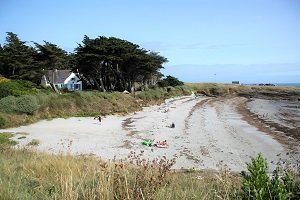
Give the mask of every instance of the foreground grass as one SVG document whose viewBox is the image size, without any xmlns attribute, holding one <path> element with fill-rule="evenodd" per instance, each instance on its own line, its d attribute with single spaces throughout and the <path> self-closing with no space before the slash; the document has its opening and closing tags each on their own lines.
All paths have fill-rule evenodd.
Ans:
<svg viewBox="0 0 300 200">
<path fill-rule="evenodd" d="M 293 199 L 300 199 L 300 183 L 299 179 L 295 173 L 287 169 L 277 168 L 272 175 L 268 174 L 268 169 L 266 161 L 260 153 L 257 158 L 252 158 L 252 162 L 247 164 L 248 172 L 237 174 L 229 171 L 225 168 L 218 171 L 212 171 L 206 170 L 202 171 L 188 170 L 174 171 L 170 169 L 176 163 L 175 159 L 169 160 L 165 157 L 157 158 L 153 160 L 147 160 L 143 158 L 143 153 L 138 153 L 132 152 L 127 159 L 119 161 L 114 160 L 110 161 L 103 161 L 89 155 L 73 156 L 69 154 L 61 154 L 55 155 L 38 152 L 33 151 L 30 146 L 20 149 L 11 147 L 17 143 L 11 141 L 12 134 L 0 133 L 0 199 L 26 200 L 45 199 L 63 199 L 67 200 L 88 199 L 160 199 L 164 200 L 183 199 Z"/>
<path fill-rule="evenodd" d="M 16 150 L 2 147 L 0 155 L 0 199 L 67 199 L 140 199 L 188 199 L 230 199 L 234 196 L 236 189 L 240 184 L 239 178 L 227 172 L 213 173 L 191 171 L 187 172 L 171 172 L 170 167 L 174 164 L 172 160 L 168 160 L 164 158 L 158 160 L 148 161 L 142 159 L 141 155 L 133 154 L 126 161 L 120 162 L 104 162 L 93 157 L 89 156 L 83 156 L 73 157 L 69 155 L 52 155 L 33 152 L 27 149 Z"/>
<path fill-rule="evenodd" d="M 168 160 L 164 157 L 153 160 L 146 160 L 142 158 L 142 153 L 139 154 L 133 153 L 125 160 L 121 161 L 102 161 L 92 156 L 53 155 L 34 152 L 29 149 L 21 149 L 17 150 L 4 145 L 0 145 L 0 199 L 26 200 L 45 199 L 61 199 L 68 200 L 87 199 L 91 200 L 95 199 L 118 199 L 122 200 L 139 199 L 156 199 L 160 200 L 187 199 L 293 199 L 299 199 L 300 195 L 300 183 L 291 172 L 287 170 L 274 172 L 271 178 L 267 171 L 266 163 L 261 155 L 252 159 L 252 161 L 248 166 L 248 172 L 244 172 L 240 175 L 229 171 L 225 169 L 218 171 L 198 171 L 192 170 L 172 171 L 171 168 L 176 160 Z"/>
</svg>

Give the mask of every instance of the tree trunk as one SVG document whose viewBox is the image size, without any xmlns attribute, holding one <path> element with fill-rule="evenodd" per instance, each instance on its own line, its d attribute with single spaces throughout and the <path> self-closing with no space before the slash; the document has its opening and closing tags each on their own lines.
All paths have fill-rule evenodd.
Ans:
<svg viewBox="0 0 300 200">
<path fill-rule="evenodd" d="M 94 82 L 96 86 L 99 91 L 101 90 L 101 88 L 99 84 L 95 78 L 93 78 L 93 82 Z"/>
<path fill-rule="evenodd" d="M 106 92 L 106 89 L 105 89 L 102 77 L 100 75 L 99 79 L 101 88 L 100 91 L 105 92 Z"/>
</svg>

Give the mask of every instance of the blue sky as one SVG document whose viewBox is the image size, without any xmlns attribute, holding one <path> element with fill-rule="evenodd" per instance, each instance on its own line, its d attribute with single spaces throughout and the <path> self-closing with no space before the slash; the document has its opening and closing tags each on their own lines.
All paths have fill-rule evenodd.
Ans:
<svg viewBox="0 0 300 200">
<path fill-rule="evenodd" d="M 35 0 L 0 0 L 0 44 L 5 42 L 6 32 L 10 31 L 15 33 L 24 41 L 33 41 L 41 43 L 45 40 L 53 43 L 70 52 L 82 41 L 84 35 L 94 38 L 101 35 L 118 37 L 135 43 L 146 49 L 159 52 L 169 60 L 162 72 L 166 75 L 173 75 L 186 82 L 229 82 L 237 80 L 243 83 L 283 83 L 300 82 L 300 0 L 179 0 L 112 0 L 108 1 L 52 0 L 45 1 Z"/>
</svg>

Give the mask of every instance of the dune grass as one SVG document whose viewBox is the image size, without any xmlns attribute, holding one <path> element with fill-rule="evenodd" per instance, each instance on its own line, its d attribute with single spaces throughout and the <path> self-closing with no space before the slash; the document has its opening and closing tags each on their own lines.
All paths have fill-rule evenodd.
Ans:
<svg viewBox="0 0 300 200">
<path fill-rule="evenodd" d="M 21 149 L 9 148 L 0 145 L 0 199 L 19 199 L 26 200 L 49 199 L 61 199 L 70 200 L 87 199 L 91 200 L 110 199 L 155 199 L 159 200 L 194 199 L 298 199 L 300 196 L 300 183 L 291 172 L 286 170 L 281 173 L 275 172 L 271 177 L 267 173 L 267 166 L 261 154 L 257 158 L 253 158 L 251 163 L 247 165 L 249 170 L 240 174 L 234 173 L 224 168 L 218 171 L 206 170 L 185 170 L 175 171 L 171 169 L 176 160 L 169 160 L 165 157 L 157 158 L 153 160 L 147 160 L 143 158 L 143 153 L 137 153 L 133 152 L 124 160 L 119 160 L 103 161 L 93 156 L 88 155 L 72 156 L 69 154 L 49 154 L 32 151 L 30 147 Z"/>
<path fill-rule="evenodd" d="M 9 148 L 1 149 L 0 158 L 0 199 L 64 199 L 68 200 L 79 199 L 168 199 L 230 199 L 235 195 L 236 187 L 240 185 L 240 181 L 233 175 L 228 172 L 210 172 L 210 173 L 198 171 L 182 172 L 174 172 L 169 168 L 174 164 L 174 160 L 168 160 L 164 157 L 150 161 L 142 158 L 141 154 L 132 153 L 126 161 L 109 161 L 105 162 L 90 156 L 51 155 L 43 153 L 34 152 L 28 149 L 22 149 L 18 150 Z"/>
<path fill-rule="evenodd" d="M 300 95 L 300 87 L 294 87 L 274 86 L 270 86 L 246 85 L 230 84 L 210 83 L 188 83 L 185 85 L 193 89 L 196 93 L 203 94 L 203 93 L 218 96 L 234 95 L 251 96 L 264 95 L 264 97 L 273 97 L 273 98 L 277 96 L 280 97 L 287 98 L 291 97 L 292 99 L 295 98 Z"/>
<path fill-rule="evenodd" d="M 138 92 L 134 95 L 130 94 L 125 94 L 118 92 L 112 92 L 84 91 L 69 93 L 64 93 L 60 95 L 53 93 L 48 94 L 44 93 L 40 93 L 23 96 L 10 96 L 0 99 L 0 128 L 5 128 L 32 123 L 42 119 L 48 119 L 60 117 L 64 118 L 76 116 L 90 116 L 114 114 L 124 114 L 136 111 L 141 110 L 143 106 L 162 103 L 167 98 L 186 94 L 190 94 L 190 89 L 183 87 L 176 87 L 174 88 L 170 87 L 169 89 L 165 88 L 158 88 L 150 89 L 146 91 Z M 24 104 L 24 98 L 30 101 Z"/>
</svg>

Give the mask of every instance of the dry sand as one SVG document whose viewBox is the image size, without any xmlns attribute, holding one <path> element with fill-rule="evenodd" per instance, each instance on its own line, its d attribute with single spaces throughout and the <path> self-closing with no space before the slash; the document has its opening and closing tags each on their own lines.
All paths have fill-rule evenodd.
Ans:
<svg viewBox="0 0 300 200">
<path fill-rule="evenodd" d="M 234 171 L 246 170 L 246 163 L 260 152 L 266 157 L 272 171 L 277 162 L 296 164 L 299 159 L 299 147 L 292 152 L 269 134 L 261 131 L 243 119 L 242 115 L 235 109 L 246 99 L 240 98 L 221 99 L 217 98 L 195 97 L 194 95 L 167 100 L 163 105 L 147 107 L 140 112 L 130 114 L 126 116 L 106 116 L 101 123 L 91 117 L 80 117 L 64 119 L 56 119 L 48 121 L 43 120 L 35 124 L 2 130 L 0 132 L 11 132 L 16 134 L 15 139 L 19 141 L 19 146 L 25 146 L 33 139 L 39 140 L 41 144 L 34 148 L 40 151 L 52 152 L 56 153 L 61 152 L 75 154 L 92 154 L 105 159 L 119 159 L 126 158 L 131 151 L 139 152 L 144 151 L 143 155 L 147 158 L 151 159 L 165 155 L 169 159 L 176 158 L 174 169 L 188 168 L 203 169 L 218 169 L 226 167 Z M 146 147 L 141 144 L 142 139 L 151 139 L 155 141 L 167 140 L 169 148 Z M 173 121 L 177 127 L 168 128 Z M 27 133 L 23 139 L 19 139 L 23 133 Z"/>
</svg>

